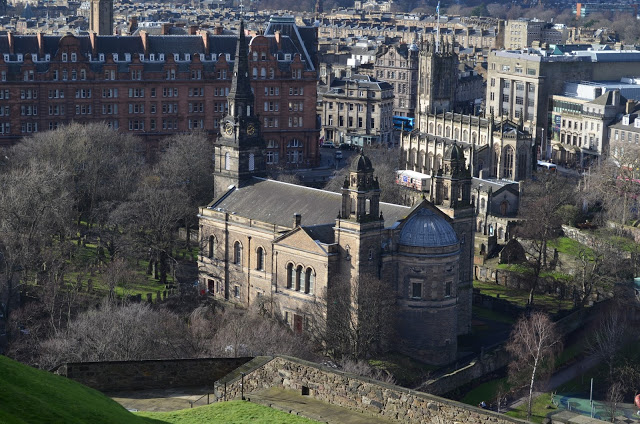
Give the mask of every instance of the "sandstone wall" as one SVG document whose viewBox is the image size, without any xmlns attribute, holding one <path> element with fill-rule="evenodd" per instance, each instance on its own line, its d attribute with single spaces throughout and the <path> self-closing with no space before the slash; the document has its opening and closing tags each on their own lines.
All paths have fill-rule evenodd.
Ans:
<svg viewBox="0 0 640 424">
<path fill-rule="evenodd" d="M 61 366 L 55 372 L 80 383 L 104 392 L 113 391 L 123 391 L 175 387 L 204 386 L 213 387 L 213 383 L 253 358 L 205 358 L 203 359 L 153 360 L 139 361 L 119 361 L 68 363 Z"/>
<path fill-rule="evenodd" d="M 493 423 L 497 424 L 518 423 L 527 423 L 524 421 L 435 396 L 367 379 L 294 358 L 286 357 L 277 357 L 266 364 L 247 373 L 244 377 L 244 396 L 251 398 L 251 392 L 272 387 L 279 387 L 300 392 L 322 401 L 362 412 L 385 417 L 404 423 L 455 424 L 464 424 Z M 241 394 L 241 378 L 236 378 L 226 384 L 227 399 L 239 398 Z"/>
</svg>

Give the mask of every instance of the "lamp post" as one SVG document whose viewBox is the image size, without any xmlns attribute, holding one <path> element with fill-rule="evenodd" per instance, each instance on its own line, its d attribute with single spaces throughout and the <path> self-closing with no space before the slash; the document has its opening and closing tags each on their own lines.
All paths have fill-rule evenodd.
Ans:
<svg viewBox="0 0 640 424">
<path fill-rule="evenodd" d="M 244 400 L 245 400 L 244 393 L 244 382 L 245 372 L 241 373 L 241 399 Z"/>
</svg>

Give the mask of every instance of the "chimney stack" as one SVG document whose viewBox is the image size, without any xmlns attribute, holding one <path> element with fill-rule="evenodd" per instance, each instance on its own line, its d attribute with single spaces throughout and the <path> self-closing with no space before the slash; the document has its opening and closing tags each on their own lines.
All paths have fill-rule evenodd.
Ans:
<svg viewBox="0 0 640 424">
<path fill-rule="evenodd" d="M 297 213 L 295 213 L 294 216 L 294 227 L 296 227 L 300 226 L 301 222 L 301 214 Z"/>
<path fill-rule="evenodd" d="M 625 114 L 629 115 L 630 114 L 632 113 L 636 105 L 636 103 L 634 100 L 630 99 L 628 99 L 626 105 Z"/>
<path fill-rule="evenodd" d="M 11 54 L 15 54 L 15 45 L 13 32 L 7 32 L 7 39 L 9 47 L 9 53 Z"/>
<path fill-rule="evenodd" d="M 149 54 L 148 35 L 147 31 L 146 30 L 143 30 L 139 31 L 140 36 L 143 47 L 144 54 L 147 55 Z"/>
</svg>

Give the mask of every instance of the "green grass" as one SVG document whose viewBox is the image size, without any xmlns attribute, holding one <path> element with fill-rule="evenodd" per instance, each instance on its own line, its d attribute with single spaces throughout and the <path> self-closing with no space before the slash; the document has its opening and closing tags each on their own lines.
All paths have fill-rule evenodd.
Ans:
<svg viewBox="0 0 640 424">
<path fill-rule="evenodd" d="M 543 419 L 551 412 L 557 409 L 551 402 L 551 393 L 544 393 L 534 400 L 532 406 L 532 415 L 529 421 L 536 423 L 542 423 Z M 527 407 L 526 403 L 517 408 L 506 413 L 506 415 L 517 418 L 523 419 L 527 420 Z"/>
<path fill-rule="evenodd" d="M 40 423 L 64 423 L 68 424 L 79 423 L 101 423 L 142 424 L 152 422 L 133 415 L 117 403 L 99 392 L 68 379 L 21 364 L 6 357 L 0 355 L 0 422 L 5 424 Z"/>
<path fill-rule="evenodd" d="M 520 264 L 497 264 L 497 269 L 505 270 L 522 274 L 532 274 L 532 269 L 524 265 Z"/>
<path fill-rule="evenodd" d="M 515 289 L 489 282 L 482 282 L 475 280 L 473 284 L 474 288 L 479 289 L 482 294 L 502 299 L 516 305 L 524 307 L 527 305 L 528 297 L 528 291 Z M 555 313 L 562 309 L 571 309 L 574 303 L 570 300 L 559 300 L 556 296 L 545 294 L 534 294 L 534 304 L 549 313 Z"/>
<path fill-rule="evenodd" d="M 557 249 L 559 253 L 566 254 L 578 258 L 583 251 L 587 256 L 587 260 L 592 260 L 595 258 L 594 253 L 592 249 L 584 245 L 573 239 L 566 237 L 560 237 L 553 240 L 548 241 L 548 247 Z"/>
<path fill-rule="evenodd" d="M 484 401 L 488 403 L 496 398 L 502 385 L 502 390 L 509 390 L 510 386 L 507 381 L 507 377 L 492 380 L 479 385 L 467 393 L 460 401 L 470 405 L 477 406 L 480 402 Z"/>
<path fill-rule="evenodd" d="M 287 424 L 298 424 L 313 423 L 317 422 L 302 417 L 293 415 L 264 406 L 244 401 L 228 401 L 195 408 L 169 412 L 139 412 L 135 414 L 141 417 L 152 419 L 154 423 L 187 424 L 215 423 L 236 424 L 243 424 L 247 423 L 258 424 L 276 423 Z"/>
</svg>

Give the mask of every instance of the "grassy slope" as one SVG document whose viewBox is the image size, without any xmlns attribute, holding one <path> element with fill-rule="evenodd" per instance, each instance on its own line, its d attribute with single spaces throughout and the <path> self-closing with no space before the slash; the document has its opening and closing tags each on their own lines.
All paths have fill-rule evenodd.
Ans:
<svg viewBox="0 0 640 424">
<path fill-rule="evenodd" d="M 63 423 L 67 424 L 80 423 L 99 423 L 139 424 L 151 422 L 134 415 L 114 401 L 97 391 L 70 380 L 22 364 L 0 355 L 0 422 L 5 424 L 22 423 Z"/>
<path fill-rule="evenodd" d="M 255 424 L 279 423 L 280 424 L 309 424 L 317 422 L 305 418 L 289 414 L 285 412 L 274 410 L 265 406 L 243 401 L 229 401 L 196 408 L 170 412 L 140 412 L 136 414 L 142 417 L 146 417 L 152 419 L 154 423 L 188 424 L 211 423 L 240 424 L 250 423 Z"/>
</svg>

